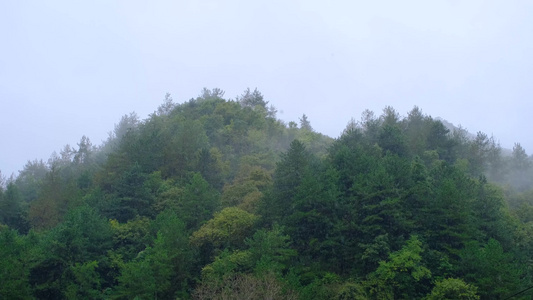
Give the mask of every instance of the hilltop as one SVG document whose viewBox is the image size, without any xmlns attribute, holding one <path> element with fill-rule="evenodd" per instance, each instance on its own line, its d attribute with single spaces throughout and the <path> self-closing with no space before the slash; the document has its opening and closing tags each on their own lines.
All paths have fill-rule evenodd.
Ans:
<svg viewBox="0 0 533 300">
<path fill-rule="evenodd" d="M 239 98 L 227 101 L 221 89 L 204 89 L 199 96 L 177 105 L 170 96 L 144 121 L 134 113 L 123 116 L 103 145 L 93 145 L 85 135 L 75 147 L 67 145 L 47 162 L 30 160 L 18 176 L 0 187 L 0 269 L 0 298 L 13 299 L 190 299 L 261 298 L 288 299 L 492 299 L 506 297 L 532 285 L 533 221 L 533 163 L 519 143 L 506 156 L 494 138 L 480 132 L 474 136 L 439 119 L 424 114 L 416 106 L 403 118 L 391 107 L 385 107 L 380 116 L 365 110 L 360 122 L 350 121 L 337 140 L 315 131 L 305 113 L 299 120 L 286 123 L 276 118 L 276 111 L 258 90 L 246 90 Z"/>
</svg>

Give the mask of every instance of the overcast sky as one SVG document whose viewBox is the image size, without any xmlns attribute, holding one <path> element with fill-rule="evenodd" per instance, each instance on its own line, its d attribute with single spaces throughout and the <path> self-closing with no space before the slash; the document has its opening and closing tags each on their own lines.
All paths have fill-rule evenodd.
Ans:
<svg viewBox="0 0 533 300">
<path fill-rule="evenodd" d="M 427 115 L 443 118 L 472 132 L 482 131 L 495 137 L 503 147 L 512 148 L 514 142 L 520 142 L 529 155 L 533 152 L 532 118 L 533 112 L 533 1 L 426 1 L 272 1 L 94 1 L 0 1 L 0 169 L 5 176 L 20 170 L 28 160 L 47 159 L 66 144 L 74 145 L 86 134 L 94 144 L 100 144 L 124 114 L 135 111 L 143 120 L 162 103 L 166 92 L 170 92 L 177 103 L 197 96 L 203 87 L 224 89 L 228 98 L 234 98 L 248 88 L 258 88 L 269 102 L 279 109 L 278 117 L 286 121 L 297 120 L 303 113 L 307 114 L 315 130 L 336 138 L 353 116 L 358 121 L 364 109 L 374 110 L 378 116 L 386 105 L 391 105 L 403 116 L 417 104 Z"/>
</svg>

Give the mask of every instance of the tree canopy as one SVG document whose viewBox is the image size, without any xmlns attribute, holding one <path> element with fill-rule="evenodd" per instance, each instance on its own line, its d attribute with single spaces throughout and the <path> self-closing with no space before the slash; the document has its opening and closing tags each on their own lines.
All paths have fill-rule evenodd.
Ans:
<svg viewBox="0 0 533 300">
<path fill-rule="evenodd" d="M 461 128 L 451 128 L 415 107 L 403 117 L 390 105 L 379 115 L 366 110 L 359 122 L 352 119 L 336 140 L 314 130 L 306 114 L 288 124 L 276 118 L 276 110 L 257 89 L 248 89 L 235 100 L 225 99 L 222 89 L 203 89 L 199 96 L 179 104 L 168 94 L 155 112 L 142 121 L 135 113 L 123 116 L 103 145 L 93 145 L 85 135 L 75 147 L 67 145 L 47 162 L 30 160 L 16 178 L 0 181 L 0 299 L 418 299 L 502 299 L 533 286 L 533 160 L 519 143 L 507 152 L 493 138 L 481 132 L 471 135 Z M 526 291 L 514 298 L 527 300 L 532 294 Z"/>
</svg>

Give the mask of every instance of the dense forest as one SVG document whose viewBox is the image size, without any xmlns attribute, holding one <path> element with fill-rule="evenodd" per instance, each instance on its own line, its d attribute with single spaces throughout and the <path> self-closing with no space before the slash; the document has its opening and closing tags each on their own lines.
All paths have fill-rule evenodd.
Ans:
<svg viewBox="0 0 533 300">
<path fill-rule="evenodd" d="M 168 94 L 154 113 L 142 121 L 135 113 L 124 115 L 104 143 L 95 146 L 85 135 L 75 147 L 67 145 L 47 161 L 29 161 L 16 177 L 3 178 L 0 187 L 0 299 L 510 299 L 531 299 L 533 290 L 520 293 L 533 285 L 533 162 L 518 142 L 509 152 L 501 148 L 495 138 L 480 132 L 473 136 L 463 128 L 450 128 L 415 107 L 405 116 L 386 106 L 380 116 L 366 110 L 359 121 L 351 120 L 336 140 L 314 131 L 305 113 L 297 122 L 286 123 L 276 118 L 276 111 L 259 91 L 247 89 L 239 98 L 226 100 L 221 89 L 204 89 L 198 97 L 177 105 Z"/>
</svg>

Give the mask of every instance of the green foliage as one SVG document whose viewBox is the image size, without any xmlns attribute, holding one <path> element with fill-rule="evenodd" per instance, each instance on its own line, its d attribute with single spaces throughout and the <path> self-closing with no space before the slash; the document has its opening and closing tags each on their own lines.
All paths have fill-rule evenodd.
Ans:
<svg viewBox="0 0 533 300">
<path fill-rule="evenodd" d="M 390 253 L 388 261 L 381 261 L 376 271 L 369 276 L 368 284 L 370 287 L 370 293 L 380 299 L 412 299 L 420 297 L 423 287 L 420 283 L 425 279 L 431 278 L 431 271 L 424 266 L 421 255 L 422 251 L 422 244 L 416 236 L 411 236 L 404 247 L 398 251 Z"/>
<path fill-rule="evenodd" d="M 251 253 L 248 251 L 244 251 L 236 250 L 232 252 L 226 249 L 214 258 L 216 259 L 211 263 L 202 268 L 202 278 L 204 283 L 214 282 L 218 282 L 222 281 L 226 278 L 234 276 L 235 273 L 246 272 L 250 272 L 250 271 L 254 264 L 251 257 Z"/>
<path fill-rule="evenodd" d="M 247 90 L 241 95 L 242 96 L 237 98 L 237 101 L 244 107 L 249 107 L 253 109 L 257 108 L 261 108 L 266 110 L 267 108 L 268 101 L 265 101 L 263 96 L 257 89 L 256 87 L 252 93 L 248 87 Z"/>
<path fill-rule="evenodd" d="M 19 189 L 13 182 L 9 182 L 4 193 L 0 187 L 0 223 L 4 224 L 23 233 L 26 233 L 28 229 L 28 224 L 26 220 L 26 213 L 24 209 L 25 206 L 22 201 L 22 197 L 20 193 Z"/>
<path fill-rule="evenodd" d="M 299 291 L 299 299 L 321 299 L 319 300 L 333 299 L 338 295 L 337 290 L 339 283 L 340 279 L 338 275 L 331 273 L 326 273 L 316 278 L 309 284 L 300 288 Z"/>
<path fill-rule="evenodd" d="M 197 231 L 192 234 L 191 239 L 191 244 L 198 246 L 209 244 L 216 248 L 225 248 L 234 249 L 242 247 L 245 239 L 251 232 L 251 230 L 257 220 L 257 216 L 256 216 L 236 207 L 228 207 L 217 213 L 215 213 L 214 217 L 206 223 Z"/>
<path fill-rule="evenodd" d="M 85 135 L 75 148 L 66 145 L 59 155 L 54 154 L 46 165 L 43 161 L 29 161 L 16 179 L 0 185 L 0 299 L 188 299 L 247 298 L 306 299 L 477 299 L 476 286 L 482 299 L 499 299 L 530 285 L 533 274 L 532 160 L 518 142 L 508 156 L 493 138 L 481 133 L 471 137 L 467 131 L 434 119 L 415 107 L 403 117 L 391 107 L 386 107 L 380 117 L 366 110 L 359 122 L 352 119 L 336 141 L 313 130 L 305 114 L 298 123 L 275 120 L 275 110 L 258 90 L 247 90 L 235 101 L 223 99 L 222 89 L 204 89 L 199 97 L 177 105 L 168 94 L 158 110 L 142 121 L 134 113 L 123 117 L 106 143 L 96 148 Z"/>
<path fill-rule="evenodd" d="M 469 243 L 461 252 L 460 270 L 465 281 L 473 284 L 478 287 L 480 296 L 484 299 L 498 299 L 510 294 L 514 291 L 517 291 L 524 286 L 521 279 L 524 275 L 524 266 L 519 265 L 512 255 L 504 250 L 499 242 L 494 239 L 490 239 L 484 246 L 480 247 L 475 243 Z"/>
<path fill-rule="evenodd" d="M 238 250 L 231 252 L 227 248 L 215 258 L 214 262 L 206 266 L 202 270 L 202 275 L 205 283 L 210 282 L 219 282 L 225 278 L 231 277 L 238 273 L 248 273 L 252 272 L 259 276 L 271 274 L 275 274 L 279 276 L 287 269 L 287 263 L 298 254 L 296 251 L 290 248 L 290 237 L 283 234 L 282 228 L 278 226 L 274 226 L 272 230 L 268 231 L 264 230 L 259 230 L 254 234 L 252 238 L 246 239 L 246 244 L 248 248 L 245 250 Z"/>
<path fill-rule="evenodd" d="M 208 138 L 202 125 L 199 120 L 189 120 L 185 120 L 176 122 L 169 132 L 170 139 L 164 149 L 164 159 L 165 163 L 164 172 L 167 176 L 182 176 L 193 169 L 196 157 L 204 148 L 208 147 Z"/>
<path fill-rule="evenodd" d="M 62 221 L 63 217 L 69 210 L 81 204 L 81 200 L 79 196 L 79 191 L 71 178 L 63 179 L 60 173 L 61 169 L 58 167 L 52 167 L 43 180 L 41 189 L 39 191 L 38 196 L 30 205 L 28 216 L 31 224 L 35 229 L 50 229 Z"/>
<path fill-rule="evenodd" d="M 363 285 L 357 283 L 349 282 L 349 281 L 345 283 L 340 287 L 338 293 L 337 291 L 336 299 L 341 300 L 365 300 L 369 299 Z"/>
<path fill-rule="evenodd" d="M 31 287 L 29 283 L 29 277 L 28 258 L 26 255 L 27 248 L 31 246 L 25 238 L 18 235 L 16 231 L 6 228 L 0 228 L 0 299 L 32 299 L 31 291 Z"/>
<path fill-rule="evenodd" d="M 193 230 L 197 229 L 206 221 L 210 218 L 219 206 L 219 195 L 199 173 L 194 173 L 188 184 L 183 189 L 182 197 L 178 203 L 177 213 L 181 220 L 185 222 L 187 229 L 191 229 Z"/>
<path fill-rule="evenodd" d="M 135 218 L 137 219 L 130 220 L 126 223 L 120 223 L 115 220 L 111 220 L 110 223 L 113 230 L 113 234 L 114 252 L 121 255 L 124 259 L 129 260 L 133 259 L 140 252 L 145 249 L 146 245 L 149 244 L 152 239 L 150 235 L 150 223 L 149 219 L 141 217 Z"/>
<path fill-rule="evenodd" d="M 189 276 L 190 266 L 192 260 L 191 251 L 188 246 L 185 224 L 180 220 L 174 212 L 170 211 L 165 211 L 160 213 L 151 225 L 151 230 L 156 236 L 155 240 L 148 245 L 144 250 L 140 251 L 134 259 L 125 263 L 121 267 L 121 273 L 118 278 L 119 284 L 116 289 L 115 296 L 119 299 L 133 299 L 137 297 L 141 299 L 155 299 L 159 298 L 168 299 L 175 297 L 178 292 L 186 282 Z"/>
<path fill-rule="evenodd" d="M 39 191 L 41 187 L 42 182 L 49 170 L 45 163 L 41 160 L 35 160 L 33 161 L 28 161 L 24 167 L 19 173 L 15 181 L 16 186 L 18 187 L 24 202 L 27 203 L 33 202 L 38 196 Z"/>
<path fill-rule="evenodd" d="M 396 126 L 392 125 L 385 125 L 382 130 L 378 138 L 378 145 L 384 150 L 400 156 L 406 155 L 406 145 L 405 138 L 400 128 Z"/>
<path fill-rule="evenodd" d="M 48 233 L 48 237 L 52 244 L 45 246 L 49 246 L 50 254 L 54 254 L 70 262 L 83 262 L 96 260 L 106 253 L 106 249 L 109 249 L 112 240 L 111 235 L 112 233 L 110 224 L 93 209 L 87 206 L 83 206 L 73 210 L 68 213 L 63 222 Z"/>
<path fill-rule="evenodd" d="M 304 113 L 300 119 L 299 118 L 300 122 L 300 128 L 301 128 L 308 131 L 313 131 L 313 129 L 308 118 Z"/>
<path fill-rule="evenodd" d="M 304 145 L 299 140 L 294 140 L 286 153 L 282 154 L 281 160 L 278 164 L 273 177 L 274 181 L 273 194 L 265 199 L 262 208 L 262 214 L 271 221 L 282 221 L 294 211 L 292 200 L 295 197 L 298 187 L 302 182 L 304 176 L 308 170 L 310 162 L 310 155 L 306 150 Z"/>
<path fill-rule="evenodd" d="M 431 192 L 428 200 L 420 214 L 420 222 L 425 225 L 423 227 L 427 241 L 431 248 L 452 253 L 456 250 L 462 248 L 464 244 L 471 236 L 473 229 L 470 225 L 470 217 L 469 215 L 472 211 L 469 206 L 474 195 L 474 182 L 457 169 L 444 163 L 433 166 L 430 172 Z"/>
<path fill-rule="evenodd" d="M 113 197 L 117 199 L 116 207 L 112 207 L 111 217 L 120 221 L 121 222 L 125 222 L 134 218 L 137 216 L 147 216 L 151 215 L 151 206 L 153 202 L 153 194 L 150 193 L 149 186 L 145 185 L 147 181 L 148 177 L 142 170 L 141 166 L 139 164 L 135 164 L 123 174 L 121 179 L 117 184 Z"/>
<path fill-rule="evenodd" d="M 101 279 L 96 269 L 98 268 L 98 261 L 91 261 L 83 264 L 77 263 L 69 268 L 74 278 L 68 285 L 65 292 L 65 298 L 70 299 L 90 298 L 91 299 L 102 299 L 101 290 Z"/>
<path fill-rule="evenodd" d="M 270 231 L 262 230 L 256 231 L 252 238 L 246 240 L 246 244 L 249 248 L 249 251 L 252 261 L 256 261 L 255 272 L 260 274 L 269 273 L 275 273 L 279 274 L 286 269 L 288 262 L 297 255 L 296 251 L 290 247 L 291 241 L 290 236 L 283 234 L 283 229 L 279 226 L 275 225 Z"/>
<path fill-rule="evenodd" d="M 477 294 L 477 287 L 467 284 L 463 280 L 454 278 L 449 278 L 436 282 L 434 287 L 431 292 L 425 299 L 430 300 L 477 300 L 481 298 Z"/>
<path fill-rule="evenodd" d="M 243 166 L 241 171 L 233 184 L 228 184 L 224 186 L 222 195 L 221 196 L 221 203 L 223 207 L 236 206 L 251 213 L 255 213 L 257 210 L 261 200 L 267 187 L 270 187 L 271 183 L 271 176 L 266 170 L 260 167 L 253 167 L 247 168 Z"/>
<path fill-rule="evenodd" d="M 117 294 L 115 297 L 118 299 L 155 299 L 157 295 L 168 282 L 169 271 L 166 267 L 163 272 L 156 273 L 161 265 L 165 263 L 164 257 L 158 257 L 154 261 L 152 257 L 146 258 L 142 257 L 141 259 L 125 264 L 121 271 L 120 277 L 118 278 L 119 284 L 117 288 Z M 156 279 L 164 280 L 163 282 L 157 283 Z"/>
<path fill-rule="evenodd" d="M 96 293 L 101 274 L 97 274 L 93 271 L 98 267 L 91 262 L 104 260 L 107 249 L 110 249 L 112 238 L 111 225 L 93 209 L 87 206 L 82 206 L 71 211 L 67 214 L 64 221 L 46 234 L 36 251 L 35 260 L 30 271 L 30 284 L 35 287 L 34 295 L 38 298 L 51 298 L 61 299 L 70 295 L 88 295 Z M 74 286 L 86 288 L 88 290 L 73 290 Z"/>
</svg>

